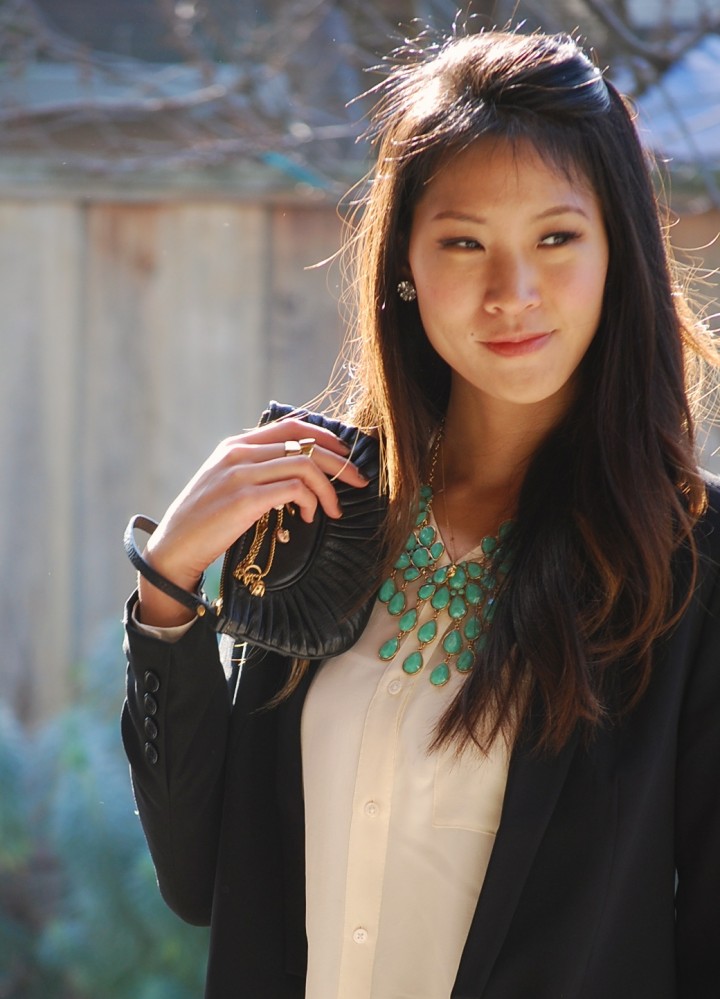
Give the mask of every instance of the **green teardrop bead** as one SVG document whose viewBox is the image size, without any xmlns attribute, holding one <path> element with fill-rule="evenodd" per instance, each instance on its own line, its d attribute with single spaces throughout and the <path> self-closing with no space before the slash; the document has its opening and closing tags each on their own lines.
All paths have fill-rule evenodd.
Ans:
<svg viewBox="0 0 720 999">
<path fill-rule="evenodd" d="M 471 669 L 474 663 L 474 656 L 471 650 L 465 649 L 458 657 L 456 661 L 456 667 L 459 672 L 465 672 Z"/>
<path fill-rule="evenodd" d="M 487 622 L 491 622 L 494 616 L 495 612 L 495 601 L 491 598 L 489 598 L 482 610 L 482 615 L 483 619 Z"/>
<path fill-rule="evenodd" d="M 491 536 L 485 536 L 481 542 L 481 549 L 486 555 L 490 555 L 496 550 L 498 542 L 496 538 Z"/>
<path fill-rule="evenodd" d="M 396 637 L 385 642 L 381 647 L 378 654 L 380 659 L 384 661 L 388 661 L 392 659 L 397 652 L 399 647 L 399 639 Z"/>
<path fill-rule="evenodd" d="M 467 564 L 468 574 L 471 579 L 478 579 L 483 574 L 484 570 L 483 566 L 476 562 L 471 562 Z"/>
<path fill-rule="evenodd" d="M 456 590 L 462 590 L 465 586 L 467 582 L 467 574 L 465 570 L 462 566 L 456 566 L 455 571 L 450 577 L 449 582 L 451 589 Z"/>
<path fill-rule="evenodd" d="M 487 633 L 483 632 L 479 636 L 475 643 L 475 648 L 476 652 L 482 651 L 486 647 L 488 639 Z"/>
<path fill-rule="evenodd" d="M 441 586 L 434 595 L 431 600 L 431 604 L 434 609 L 439 611 L 447 607 L 450 601 L 450 589 L 446 586 Z"/>
<path fill-rule="evenodd" d="M 482 600 L 484 593 L 482 588 L 477 583 L 469 582 L 465 589 L 465 598 L 467 599 L 468 603 L 474 606 L 478 605 Z"/>
<path fill-rule="evenodd" d="M 431 545 L 430 549 L 430 553 L 432 557 L 435 561 L 441 557 L 444 551 L 444 545 L 440 540 Z"/>
<path fill-rule="evenodd" d="M 408 538 L 405 545 L 405 549 L 410 552 L 414 550 L 417 545 L 417 541 L 416 537 L 414 533 L 411 533 Z"/>
<path fill-rule="evenodd" d="M 381 602 L 386 603 L 391 599 L 396 590 L 395 580 L 389 577 L 381 586 L 378 592 L 378 598 Z"/>
<path fill-rule="evenodd" d="M 434 572 L 432 577 L 432 581 L 439 585 L 445 582 L 447 578 L 448 572 L 448 567 L 444 566 L 439 568 Z"/>
<path fill-rule="evenodd" d="M 407 567 L 410 563 L 410 556 L 407 552 L 403 552 L 399 557 L 394 565 L 394 569 L 401 570 Z"/>
<path fill-rule="evenodd" d="M 513 523 L 510 519 L 501 524 L 498 533 L 498 538 L 501 540 L 505 540 L 509 535 L 512 531 Z"/>
<path fill-rule="evenodd" d="M 417 635 L 419 641 L 421 645 L 425 645 L 432 641 L 436 637 L 437 631 L 437 624 L 435 620 L 431 620 L 422 625 L 418 630 Z"/>
<path fill-rule="evenodd" d="M 448 682 L 450 671 L 448 665 L 443 662 L 433 669 L 430 675 L 430 682 L 436 686 L 441 686 Z"/>
<path fill-rule="evenodd" d="M 450 655 L 456 655 L 461 652 L 463 645 L 463 639 L 459 630 L 454 629 L 445 635 L 442 643 L 444 651 Z"/>
<path fill-rule="evenodd" d="M 404 612 L 406 605 L 406 599 L 404 591 L 397 591 L 388 602 L 387 607 L 389 613 L 394 616 L 400 615 Z"/>
<path fill-rule="evenodd" d="M 417 548 L 411 555 L 411 559 L 414 565 L 420 568 L 424 568 L 430 566 L 430 555 L 426 548 Z"/>
<path fill-rule="evenodd" d="M 416 517 L 415 524 L 416 527 L 421 527 L 425 522 L 427 514 L 425 510 L 422 506 Z"/>
<path fill-rule="evenodd" d="M 407 581 L 413 581 L 419 578 L 422 572 L 415 566 L 411 566 L 405 570 L 403 574 L 403 578 Z"/>
<path fill-rule="evenodd" d="M 420 485 L 420 496 L 426 500 L 432 498 L 432 487 L 426 484 Z"/>
<path fill-rule="evenodd" d="M 455 620 L 459 620 L 467 614 L 467 606 L 464 600 L 459 596 L 454 596 L 450 602 L 448 609 L 450 617 Z"/>
<path fill-rule="evenodd" d="M 466 639 L 471 642 L 476 640 L 479 636 L 481 632 L 481 627 L 480 623 L 476 617 L 471 617 L 465 625 L 463 631 Z"/>
<path fill-rule="evenodd" d="M 435 592 L 436 588 L 435 583 L 429 582 L 431 583 L 426 583 L 420 586 L 418 590 L 418 598 L 423 601 L 431 598 Z"/>
<path fill-rule="evenodd" d="M 420 530 L 418 537 L 421 544 L 428 547 L 434 543 L 436 534 L 435 530 L 432 526 L 428 525 Z"/>
<path fill-rule="evenodd" d="M 403 614 L 398 623 L 399 630 L 405 633 L 412 631 L 417 623 L 417 608 L 412 608 Z"/>
<path fill-rule="evenodd" d="M 403 662 L 402 667 L 405 672 L 412 675 L 420 671 L 424 667 L 423 658 L 421 652 L 417 651 L 410 654 Z"/>
</svg>

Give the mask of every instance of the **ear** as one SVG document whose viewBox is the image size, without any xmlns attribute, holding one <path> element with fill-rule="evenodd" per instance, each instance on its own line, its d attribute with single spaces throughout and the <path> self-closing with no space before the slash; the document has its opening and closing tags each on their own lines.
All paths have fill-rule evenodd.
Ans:
<svg viewBox="0 0 720 999">
<path fill-rule="evenodd" d="M 399 279 L 404 280 L 414 281 L 412 271 L 408 263 L 404 262 L 398 271 Z"/>
<path fill-rule="evenodd" d="M 398 239 L 397 268 L 398 279 L 413 281 L 413 276 L 408 257 L 409 241 L 409 233 L 400 231 Z"/>
</svg>

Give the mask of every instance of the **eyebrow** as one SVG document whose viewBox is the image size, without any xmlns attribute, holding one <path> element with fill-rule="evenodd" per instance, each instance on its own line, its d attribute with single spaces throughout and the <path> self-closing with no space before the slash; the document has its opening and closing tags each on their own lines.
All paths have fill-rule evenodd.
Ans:
<svg viewBox="0 0 720 999">
<path fill-rule="evenodd" d="M 571 213 L 577 214 L 589 220 L 587 212 L 581 207 L 577 205 L 565 204 L 560 205 L 553 206 L 539 213 L 533 217 L 532 221 L 541 221 L 549 218 Z M 479 224 L 486 224 L 487 220 L 485 217 L 462 211 L 449 209 L 440 211 L 433 216 L 433 221 L 437 221 L 449 219 L 459 221 L 473 222 Z"/>
</svg>

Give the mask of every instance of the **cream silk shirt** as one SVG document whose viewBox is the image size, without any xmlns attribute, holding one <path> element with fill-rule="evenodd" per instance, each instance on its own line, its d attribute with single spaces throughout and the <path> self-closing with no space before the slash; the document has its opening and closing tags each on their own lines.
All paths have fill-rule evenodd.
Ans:
<svg viewBox="0 0 720 999">
<path fill-rule="evenodd" d="M 324 663 L 313 680 L 302 713 L 302 744 L 306 831 L 308 969 L 306 999 L 449 999 L 488 864 L 502 810 L 509 756 L 504 740 L 498 739 L 486 757 L 472 747 L 458 756 L 451 748 L 429 753 L 428 747 L 436 721 L 458 691 L 463 678 L 452 666 L 450 682 L 438 689 L 429 683 L 430 668 L 442 660 L 441 642 L 448 619 L 439 618 L 438 638 L 424 650 L 425 668 L 411 677 L 400 668 L 404 657 L 418 646 L 414 632 L 407 636 L 392 662 L 379 661 L 379 645 L 397 633 L 395 620 L 378 601 L 363 635 L 351 650 Z M 165 640 L 177 640 L 189 627 L 158 629 L 138 626 Z M 419 623 L 433 616 L 426 603 Z"/>
</svg>

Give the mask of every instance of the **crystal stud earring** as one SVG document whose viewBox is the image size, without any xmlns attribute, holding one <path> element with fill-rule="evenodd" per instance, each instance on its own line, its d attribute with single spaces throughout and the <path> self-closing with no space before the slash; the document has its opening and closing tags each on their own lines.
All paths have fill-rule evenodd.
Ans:
<svg viewBox="0 0 720 999">
<path fill-rule="evenodd" d="M 397 286 L 397 292 L 402 301 L 409 303 L 415 301 L 417 297 L 417 293 L 414 284 L 409 280 L 401 280 Z"/>
</svg>

